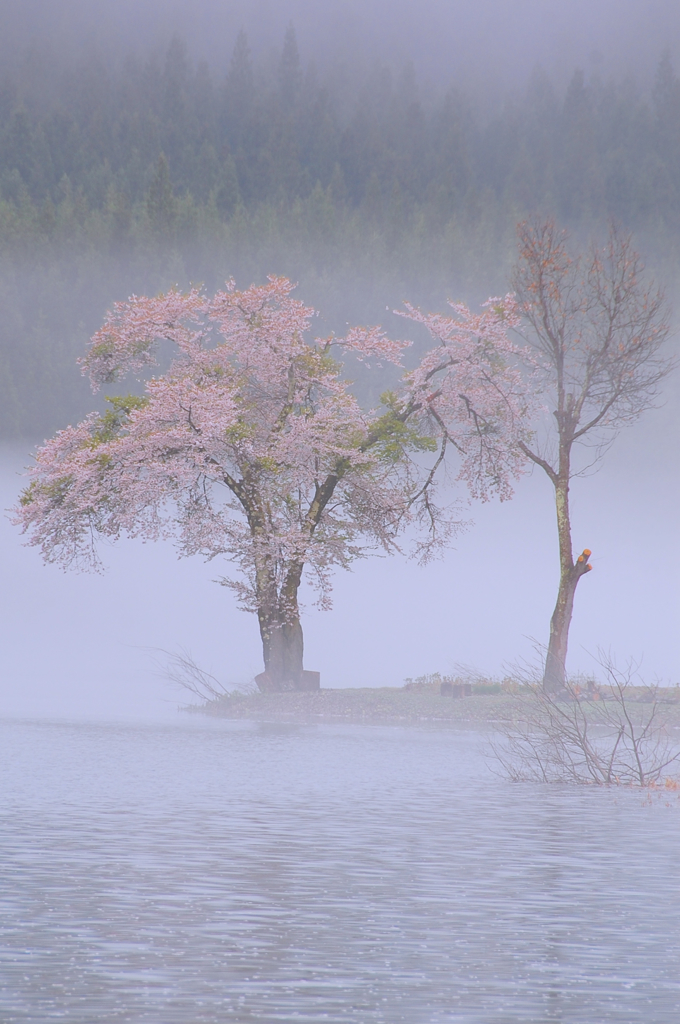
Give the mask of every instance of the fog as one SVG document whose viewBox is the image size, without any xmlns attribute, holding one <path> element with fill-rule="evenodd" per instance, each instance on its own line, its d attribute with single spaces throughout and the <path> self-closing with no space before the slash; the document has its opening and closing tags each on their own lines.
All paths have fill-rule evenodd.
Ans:
<svg viewBox="0 0 680 1024">
<path fill-rule="evenodd" d="M 43 564 L 36 550 L 23 547 L 17 530 L 3 519 L 2 532 L 6 579 L 0 622 L 2 659 L 0 715 L 131 718 L 168 717 L 191 698 L 163 678 L 164 653 L 184 649 L 228 686 L 247 683 L 262 666 L 256 617 L 237 610 L 231 592 L 213 582 L 221 568 L 194 558 L 178 560 L 170 545 L 124 541 L 101 549 L 108 570 L 102 575 L 74 574 Z M 353 571 L 336 573 L 334 610 L 320 613 L 309 606 L 304 618 L 306 666 L 321 671 L 322 687 L 401 685 L 406 678 L 465 665 L 497 677 L 521 662 L 534 660 L 535 643 L 544 644 L 556 593 L 557 557 L 551 486 L 536 472 L 520 482 L 512 502 L 470 506 L 475 524 L 441 560 L 423 568 L 402 558 L 372 558 L 356 563 Z M 678 453 L 667 437 L 677 421 L 669 404 L 621 436 L 598 473 L 573 484 L 573 531 L 575 548 L 591 547 L 594 571 L 579 586 L 570 641 L 569 670 L 597 674 L 598 650 L 610 651 L 622 665 L 629 657 L 639 662 L 647 682 L 676 683 L 680 676 L 677 508 Z M 4 448 L 1 474 L 3 506 L 8 507 L 18 492 L 25 449 Z"/>
<path fill-rule="evenodd" d="M 345 336 L 348 324 L 381 324 L 392 338 L 414 329 L 406 365 L 416 366 L 431 338 L 393 311 L 404 301 L 448 313 L 447 298 L 477 305 L 507 291 L 519 221 L 554 218 L 580 249 L 615 224 L 628 234 L 674 306 L 669 354 L 678 353 L 680 322 L 680 3 L 668 0 L 0 0 L 0 542 L 4 575 L 0 609 L 0 1019 L 221 1024 L 226 1020 L 398 1024 L 487 1021 L 659 1024 L 677 1017 L 680 892 L 677 883 L 677 777 L 677 701 L 634 702 L 618 720 L 619 705 L 527 699 L 528 721 L 503 725 L 504 696 L 442 702 L 435 686 L 422 693 L 360 695 L 364 721 L 246 721 L 177 712 L 198 699 L 172 680 L 172 659 L 186 655 L 227 689 L 250 688 L 263 665 L 258 623 L 216 579 L 231 574 L 227 564 L 180 557 L 170 542 L 101 544 L 102 573 L 78 573 L 47 564 L 10 520 L 41 440 L 105 404 L 88 387 L 75 362 L 115 301 L 201 282 L 210 294 L 232 277 L 240 289 L 278 274 L 298 283 L 296 297 L 318 309 L 317 334 Z M 429 674 L 539 675 L 559 578 L 554 490 L 537 468 L 518 481 L 512 501 L 471 502 L 460 514 L 473 522 L 438 559 L 422 567 L 404 554 L 366 557 L 333 574 L 333 609 L 321 612 L 307 583 L 301 593 L 306 669 L 320 672 L 322 688 L 393 687 Z M 678 498 L 680 473 L 680 370 L 675 370 L 656 407 L 619 435 L 596 470 L 571 482 L 571 519 L 574 550 L 591 549 L 592 570 L 577 586 L 567 672 L 602 678 L 601 660 L 634 666 L 645 683 L 680 686 Z M 345 366 L 359 404 L 373 409 L 397 371 L 365 370 L 349 357 Z M 532 773 L 519 775 L 498 748 L 527 751 Z M 93 448 L 119 428 L 114 416 L 93 427 Z M 572 747 L 562 712 L 589 728 Z M 392 702 L 408 719 L 368 717 Z M 309 699 L 349 707 L 353 700 L 326 693 Z"/>
<path fill-rule="evenodd" d="M 193 52 L 221 71 L 226 67 L 237 31 L 244 27 L 257 54 L 279 47 L 287 25 L 293 20 L 301 46 L 320 64 L 375 58 L 397 65 L 411 59 L 426 82 L 439 88 L 455 83 L 485 96 L 506 87 L 524 88 L 529 71 L 537 63 L 549 69 L 559 85 L 568 79 L 576 66 L 605 75 L 649 74 L 664 47 L 677 54 L 680 43 L 680 21 L 675 0 L 562 0 L 558 3 L 538 0 L 424 0 L 416 4 L 406 0 L 236 0 L 77 0 L 25 0 L 21 5 L 5 0 L 0 4 L 0 40 L 6 59 L 16 59 L 28 44 L 72 53 L 76 59 L 82 47 L 95 47 L 114 56 L 153 45 L 163 48 L 175 32 L 187 40 Z"/>
<path fill-rule="evenodd" d="M 254 56 L 270 68 L 276 67 L 286 26 L 293 20 L 304 67 L 315 61 L 321 77 L 351 78 L 354 67 L 380 60 L 397 69 L 412 60 L 424 98 L 454 86 L 497 108 L 524 90 L 538 63 L 561 90 L 577 68 L 602 79 L 638 76 L 648 88 L 663 49 L 680 54 L 680 14 L 676 0 L 617 0 L 408 2 L 341 0 L 193 0 L 26 0 L 0 3 L 0 58 L 7 74 L 50 76 L 96 52 L 119 66 L 128 53 L 164 55 L 174 33 L 186 40 L 191 60 L 208 59 L 219 85 L 223 80 L 240 27 L 246 29 Z M 4 518 L 1 526 L 6 578 L 3 590 L 0 714 L 31 716 L 171 716 L 184 698 L 163 677 L 163 653 L 184 649 L 227 686 L 245 684 L 262 666 L 256 618 L 237 611 L 231 593 L 212 582 L 221 570 L 196 560 L 179 560 L 170 545 L 127 542 L 103 549 L 107 571 L 101 576 L 71 574 L 43 564 L 36 551 L 23 546 L 17 530 Z M 557 554 L 551 487 L 538 471 L 519 482 L 513 502 L 470 506 L 474 525 L 441 560 L 423 568 L 402 558 L 368 558 L 335 578 L 334 610 L 322 614 L 309 605 L 304 617 L 307 668 L 320 670 L 324 687 L 398 685 L 406 678 L 463 665 L 499 677 L 545 642 L 557 584 Z M 593 672 L 599 648 L 641 662 L 645 679 L 676 683 L 680 677 L 677 578 L 678 381 L 667 388 L 666 404 L 623 433 L 597 473 L 573 484 L 574 547 L 592 549 L 594 571 L 579 587 L 570 642 L 570 671 Z M 6 303 L 23 307 L 7 329 L 11 344 L 28 352 L 17 379 L 27 392 L 12 397 L 19 406 L 37 378 L 36 403 L 48 402 L 45 375 L 72 374 L 73 354 L 107 304 L 131 291 L 198 274 L 211 283 L 210 261 L 229 272 L 241 265 L 244 275 L 288 271 L 312 282 L 301 298 L 332 307 L 331 325 L 427 292 L 424 252 L 404 245 L 401 264 L 385 242 L 380 273 L 371 278 L 372 250 L 353 251 L 358 234 L 350 234 L 340 274 L 324 248 L 304 256 L 304 242 L 289 256 L 284 228 L 264 254 L 255 250 L 262 226 L 253 213 L 250 255 L 239 255 L 233 234 L 210 244 L 195 262 L 174 249 L 162 265 L 144 245 L 145 206 L 136 198 L 135 263 L 116 250 L 116 277 L 97 249 L 96 233 L 80 235 L 72 299 L 68 273 L 58 274 L 61 241 L 36 257 L 36 283 L 23 295 L 19 257 L 13 270 L 11 217 L 5 238 Z M 456 237 L 449 291 L 475 300 L 503 287 L 515 200 L 511 197 L 498 215 L 505 227 L 480 219 Z M 31 443 L 6 441 L 0 471 L 3 508 L 15 502 Z M 674 288 L 678 278 L 676 242 L 651 216 L 644 229 L 661 276 Z M 105 186 L 94 183 L 88 224 L 104 224 Z M 135 171 L 141 197 L 157 158 L 154 151 L 149 165 Z M 32 361 L 42 344 L 54 361 L 38 374 Z M 15 189 L 17 209 L 28 209 L 15 175 L 5 187 Z M 25 310 L 48 299 L 31 329 Z M 346 218 L 361 224 L 361 196 Z M 591 215 L 585 203 L 579 223 L 582 235 Z M 24 214 L 27 239 L 38 214 Z M 436 302 L 441 305 L 447 294 L 436 284 Z M 371 238 L 390 221 L 387 210 Z M 81 390 L 62 420 L 83 400 Z M 36 184 L 36 211 L 44 197 Z M 51 321 L 49 302 L 60 309 Z M 111 239 L 102 232 L 102 253 Z"/>
</svg>

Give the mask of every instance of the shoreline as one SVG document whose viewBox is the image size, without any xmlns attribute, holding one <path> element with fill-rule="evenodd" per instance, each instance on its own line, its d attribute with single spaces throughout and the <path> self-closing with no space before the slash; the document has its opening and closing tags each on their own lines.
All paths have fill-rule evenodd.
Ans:
<svg viewBox="0 0 680 1024">
<path fill-rule="evenodd" d="M 512 721 L 517 709 L 517 699 L 510 695 L 486 695 L 452 698 L 433 693 L 417 693 L 394 687 L 363 687 L 359 688 L 325 689 L 309 692 L 229 694 L 202 705 L 193 705 L 185 709 L 190 713 L 222 718 L 311 724 L 317 722 L 380 725 L 439 724 L 489 724 Z"/>
<path fill-rule="evenodd" d="M 246 694 L 233 692 L 201 705 L 189 705 L 184 710 L 188 713 L 220 718 L 305 724 L 322 723 L 346 723 L 376 725 L 465 725 L 484 726 L 505 725 L 523 719 L 523 703 L 531 699 L 531 695 L 510 693 L 490 694 L 475 694 L 459 697 L 451 697 L 432 690 L 418 692 L 398 687 L 365 687 L 361 688 L 323 689 L 311 692 L 263 693 Z M 680 702 L 675 697 L 664 706 L 668 713 L 667 724 L 680 727 Z"/>
</svg>

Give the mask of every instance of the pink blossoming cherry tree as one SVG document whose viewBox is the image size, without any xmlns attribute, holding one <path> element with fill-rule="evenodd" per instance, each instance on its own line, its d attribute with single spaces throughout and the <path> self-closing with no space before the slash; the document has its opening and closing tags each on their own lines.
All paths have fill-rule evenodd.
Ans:
<svg viewBox="0 0 680 1024">
<path fill-rule="evenodd" d="M 507 331 L 519 322 L 512 298 L 490 301 L 478 316 L 458 304 L 450 317 L 424 314 L 407 305 L 404 315 L 426 327 L 436 343 L 416 369 L 404 374 L 400 390 L 384 395 L 379 410 L 362 410 L 335 354 L 353 352 L 362 360 L 399 362 L 406 343 L 392 341 L 378 328 L 351 330 L 344 339 L 309 337 L 314 311 L 290 296 L 293 286 L 286 279 L 270 278 L 267 284 L 238 291 L 232 282 L 211 298 L 198 289 L 118 302 L 90 343 L 82 364 L 96 390 L 129 373 L 147 377 L 161 347 L 170 345 L 174 355 L 168 371 L 146 380 L 143 396 L 108 397 L 109 410 L 63 430 L 39 449 L 15 517 L 48 562 L 84 568 L 98 568 L 97 537 L 173 538 L 182 554 L 225 559 L 234 574 L 221 581 L 235 591 L 242 607 L 258 614 L 265 670 L 257 679 L 262 690 L 305 689 L 313 674 L 305 673 L 298 593 L 304 576 L 314 585 L 320 605 L 328 607 L 331 572 L 371 549 L 393 550 L 400 531 L 416 536 L 419 557 L 426 558 L 460 526 L 456 504 L 438 505 L 435 492 L 452 451 L 458 476 L 476 497 L 511 496 L 511 481 L 524 467 L 530 404 Z"/>
</svg>

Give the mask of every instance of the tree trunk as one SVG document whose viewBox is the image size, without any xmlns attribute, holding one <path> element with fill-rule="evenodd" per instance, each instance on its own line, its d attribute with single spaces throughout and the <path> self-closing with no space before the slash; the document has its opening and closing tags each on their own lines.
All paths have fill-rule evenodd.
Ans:
<svg viewBox="0 0 680 1024">
<path fill-rule="evenodd" d="M 281 621 L 280 610 L 272 616 L 263 615 L 262 611 L 258 612 L 263 649 L 265 675 L 266 679 L 262 681 L 261 688 L 276 692 L 301 689 L 303 677 L 303 635 L 299 617 L 294 621 Z"/>
<path fill-rule="evenodd" d="M 574 577 L 571 571 L 561 574 L 556 605 L 550 622 L 550 635 L 545 664 L 543 682 L 543 690 L 548 693 L 556 693 L 564 689 L 566 678 L 566 660 L 568 644 L 568 636 L 573 610 L 573 603 L 578 577 Z"/>
<path fill-rule="evenodd" d="M 275 585 L 272 580 L 262 597 L 258 611 L 258 617 L 262 642 L 265 672 L 256 678 L 259 688 L 273 693 L 311 688 L 303 668 L 304 642 L 297 597 L 303 566 L 297 563 L 290 566 L 280 593 L 276 591 Z"/>
<path fill-rule="evenodd" d="M 548 693 L 557 693 L 564 689 L 566 680 L 566 661 L 569 630 L 572 617 L 575 592 L 580 578 L 593 567 L 587 562 L 591 551 L 586 548 L 574 563 L 573 559 L 569 507 L 569 467 L 566 458 L 562 470 L 555 481 L 556 504 L 560 559 L 560 578 L 557 600 L 550 624 L 550 634 L 543 676 L 543 690 Z"/>
</svg>

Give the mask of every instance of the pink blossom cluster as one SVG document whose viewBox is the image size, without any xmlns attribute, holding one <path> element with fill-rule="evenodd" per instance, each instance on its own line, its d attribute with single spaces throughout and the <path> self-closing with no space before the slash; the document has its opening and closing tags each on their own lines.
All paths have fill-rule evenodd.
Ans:
<svg viewBox="0 0 680 1024">
<path fill-rule="evenodd" d="M 424 313 L 406 302 L 406 310 L 396 312 L 424 326 L 436 343 L 425 355 L 416 369 L 406 375 L 406 394 L 413 409 L 435 435 L 448 439 L 459 455 L 459 479 L 464 481 L 473 497 L 485 500 L 495 491 L 503 500 L 512 496 L 511 480 L 524 472 L 526 458 L 520 445 L 531 437 L 531 424 L 535 409 L 535 377 L 525 370 L 530 357 L 527 351 L 513 343 L 508 332 L 519 327 L 521 315 L 511 294 L 501 298 L 489 298 L 479 314 L 473 314 L 465 304 L 451 302 L 454 316 Z"/>
<path fill-rule="evenodd" d="M 232 282 L 210 300 L 196 290 L 119 302 L 91 343 L 82 364 L 94 387 L 153 365 L 161 342 L 172 342 L 179 352 L 167 373 L 146 381 L 144 398 L 103 416 L 92 414 L 79 424 L 61 431 L 39 450 L 17 519 L 50 562 L 97 566 L 96 536 L 175 537 L 183 554 L 224 555 L 241 568 L 245 581 L 233 583 L 243 601 L 252 607 L 257 603 L 258 573 L 263 565 L 280 578 L 292 560 L 305 564 L 326 599 L 329 569 L 356 556 L 359 533 L 387 544 L 396 506 L 404 505 L 396 473 L 390 483 L 384 466 L 364 445 L 372 420 L 360 408 L 331 353 L 331 339 L 307 340 L 313 310 L 290 296 L 292 284 L 274 277 L 265 285 L 237 291 Z M 353 331 L 347 346 L 361 355 L 397 358 L 402 346 L 384 341 L 379 331 Z M 325 483 L 336 476 L 338 480 L 321 510 Z"/>
<path fill-rule="evenodd" d="M 523 463 L 517 441 L 525 436 L 529 398 L 506 330 L 518 322 L 512 298 L 490 301 L 479 316 L 456 304 L 453 317 L 426 315 L 408 305 L 405 315 L 426 327 L 438 343 L 404 379 L 404 385 L 386 410 L 363 411 L 332 352 L 347 350 L 364 359 L 383 358 L 398 364 L 406 343 L 392 341 L 378 328 L 355 328 L 343 339 L 310 339 L 309 330 L 314 311 L 291 296 L 291 282 L 271 277 L 267 284 L 238 291 L 232 281 L 211 299 L 197 289 L 118 303 L 91 342 L 82 364 L 95 387 L 154 366 L 161 344 L 174 345 L 175 356 L 168 371 L 146 381 L 143 398 L 114 398 L 111 410 L 63 430 L 39 449 L 16 519 L 49 562 L 97 567 L 96 537 L 175 538 L 182 555 L 224 556 L 241 574 L 226 580 L 246 608 L 260 609 L 266 589 L 287 587 L 304 570 L 317 588 L 321 604 L 327 604 L 331 568 L 346 565 L 369 545 L 391 549 L 401 529 L 425 520 L 429 533 L 421 553 L 442 542 L 459 522 L 435 503 L 436 472 L 447 451 L 459 455 L 459 475 L 473 494 L 485 498 L 494 489 L 504 498 Z M 435 448 L 439 454 L 429 469 L 417 453 Z"/>
</svg>

